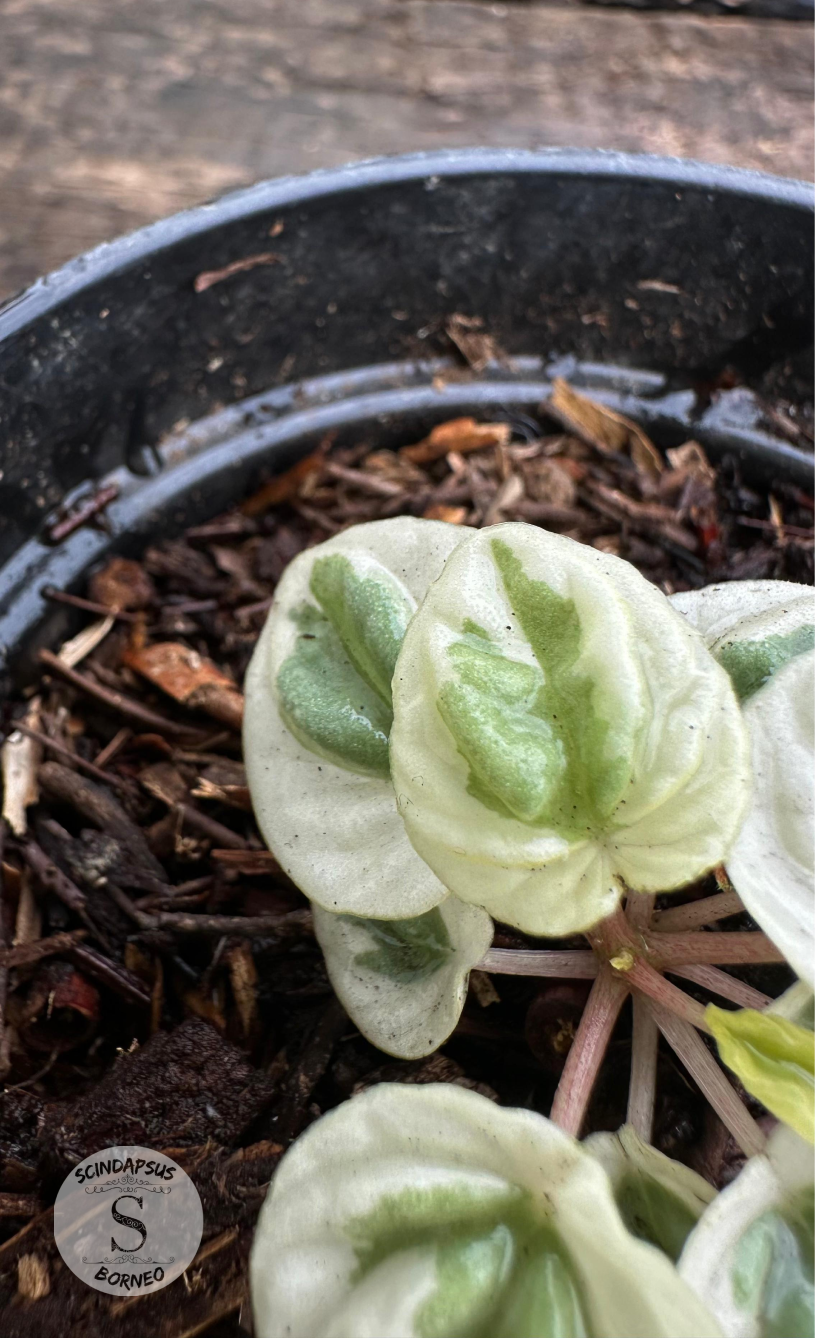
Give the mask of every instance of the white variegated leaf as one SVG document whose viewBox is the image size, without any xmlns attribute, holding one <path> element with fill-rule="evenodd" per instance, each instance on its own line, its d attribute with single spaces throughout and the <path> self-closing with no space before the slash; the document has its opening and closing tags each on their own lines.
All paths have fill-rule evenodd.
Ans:
<svg viewBox="0 0 815 1338">
<path fill-rule="evenodd" d="M 330 911 L 401 918 L 419 915 L 441 902 L 447 892 L 411 846 L 396 807 L 388 767 L 388 738 L 391 719 L 390 678 L 401 638 L 418 603 L 466 532 L 457 526 L 405 517 L 356 526 L 297 556 L 284 573 L 248 669 L 245 684 L 244 750 L 248 783 L 261 832 L 285 871 L 311 899 Z"/>
<path fill-rule="evenodd" d="M 795 657 L 815 648 L 815 592 L 812 587 L 783 581 L 757 580 L 728 582 L 670 596 L 670 601 L 702 634 L 711 651 L 730 673 L 739 698 L 744 701 L 771 679 L 774 673 Z"/>
<path fill-rule="evenodd" d="M 728 873 L 748 909 L 810 987 L 815 983 L 815 850 L 813 846 L 813 818 L 815 810 L 815 726 L 812 703 L 815 692 L 815 592 L 811 587 L 780 581 L 729 582 L 671 596 L 671 602 L 703 633 L 710 650 L 729 671 L 742 702 L 751 740 L 754 786 L 751 807 L 727 863 Z"/>
<path fill-rule="evenodd" d="M 813 1163 L 811 1147 L 786 1127 L 780 1124 L 769 1141 L 766 1153 L 750 1159 L 735 1180 L 712 1202 L 689 1237 L 678 1265 L 681 1275 L 716 1316 L 726 1338 L 811 1338 L 815 1321 L 813 1309 Z"/>
<path fill-rule="evenodd" d="M 607 1174 L 579 1144 L 537 1113 L 504 1109 L 456 1085 L 404 1086 L 385 1083 L 349 1101 L 313 1124 L 282 1159 L 261 1212 L 251 1256 L 251 1283 L 256 1338 L 546 1338 L 720 1338 L 718 1326 L 662 1252 L 628 1233 L 617 1210 Z"/>
<path fill-rule="evenodd" d="M 582 1146 L 601 1163 L 610 1179 L 618 1208 L 629 1231 L 661 1249 L 675 1262 L 679 1257 L 688 1235 L 715 1194 L 713 1187 L 690 1168 L 666 1156 L 640 1138 L 631 1125 L 625 1125 L 615 1133 L 596 1133 L 585 1139 Z"/>
<path fill-rule="evenodd" d="M 737 833 L 749 793 L 747 737 L 731 684 L 696 633 L 659 592 L 626 562 L 532 526 L 515 523 L 488 528 L 468 539 L 451 557 L 410 625 L 399 655 L 393 683 L 395 720 L 391 735 L 391 769 L 401 814 L 416 849 L 452 892 L 531 934 L 556 936 L 586 929 L 615 909 L 622 881 L 637 891 L 665 891 L 682 886 L 722 861 Z"/>
<path fill-rule="evenodd" d="M 813 821 L 815 813 L 815 652 L 810 651 L 791 660 L 744 704 L 744 715 L 751 737 L 754 786 L 752 804 L 727 863 L 727 871 L 744 904 L 797 972 L 812 987 L 815 983 L 815 855 L 813 847 Z"/>
<path fill-rule="evenodd" d="M 487 953 L 493 937 L 492 921 L 486 913 L 451 896 L 421 917 L 404 920 L 377 920 L 329 913 L 313 905 L 315 933 L 323 951 L 331 984 L 349 1015 L 365 1037 L 384 1052 L 409 1060 L 429 1055 L 444 1042 L 456 1026 L 466 998 L 470 969 Z"/>
</svg>

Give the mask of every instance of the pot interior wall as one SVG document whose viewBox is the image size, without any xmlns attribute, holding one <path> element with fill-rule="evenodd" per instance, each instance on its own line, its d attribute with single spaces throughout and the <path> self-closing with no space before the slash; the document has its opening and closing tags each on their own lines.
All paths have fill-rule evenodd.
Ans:
<svg viewBox="0 0 815 1338">
<path fill-rule="evenodd" d="M 469 411 L 516 416 L 537 413 L 555 371 L 565 373 L 642 419 L 666 445 L 696 434 L 715 455 L 733 449 L 765 477 L 777 468 L 803 483 L 810 477 L 807 459 L 766 435 L 749 404 L 718 412 L 709 403 L 708 387 L 726 370 L 758 391 L 797 402 L 809 396 L 812 283 L 811 215 L 804 187 L 722 170 L 601 155 L 479 153 L 381 163 L 260 186 L 102 248 L 41 283 L 0 314 L 0 562 L 0 645 L 11 662 L 23 646 L 55 635 L 39 593 L 44 584 L 74 585 L 111 544 L 122 551 L 218 510 L 333 429 L 341 441 L 376 432 L 383 442 L 411 439 L 442 418 Z M 444 348 L 442 324 L 453 312 L 480 318 L 506 356 L 480 374 L 433 389 Z M 84 529 L 54 550 L 42 542 L 43 523 L 54 506 L 85 483 L 112 473 L 121 494 L 108 511 L 109 533 Z"/>
</svg>

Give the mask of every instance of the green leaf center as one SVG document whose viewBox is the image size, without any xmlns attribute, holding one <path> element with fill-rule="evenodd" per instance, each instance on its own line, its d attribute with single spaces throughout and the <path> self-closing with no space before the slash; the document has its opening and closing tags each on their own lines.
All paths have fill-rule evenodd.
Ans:
<svg viewBox="0 0 815 1338">
<path fill-rule="evenodd" d="M 457 677 L 441 686 L 438 709 L 470 767 L 468 792 L 492 809 L 530 824 L 549 827 L 570 839 L 603 830 L 632 772 L 633 750 L 608 757 L 609 725 L 594 708 L 594 680 L 576 668 L 584 636 L 575 600 L 558 595 L 547 583 L 529 578 L 511 548 L 501 540 L 493 540 L 492 549 L 509 601 L 535 658 L 535 665 L 509 658 L 470 619 L 465 622 L 462 638 L 448 649 Z"/>
<path fill-rule="evenodd" d="M 371 574 L 360 574 L 349 559 L 340 553 L 318 558 L 312 569 L 310 588 L 320 607 L 305 602 L 290 614 L 299 630 L 294 650 L 276 675 L 280 713 L 288 728 L 304 746 L 348 770 L 389 779 L 388 741 L 392 720 L 391 680 L 398 652 L 413 610 L 408 595 L 385 568 L 377 565 Z"/>
</svg>

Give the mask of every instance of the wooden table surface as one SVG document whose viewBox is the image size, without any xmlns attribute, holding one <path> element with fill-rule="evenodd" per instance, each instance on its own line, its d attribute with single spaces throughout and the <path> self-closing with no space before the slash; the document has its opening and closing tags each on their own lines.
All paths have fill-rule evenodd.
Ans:
<svg viewBox="0 0 815 1338">
<path fill-rule="evenodd" d="M 812 29 L 807 23 L 586 6 L 575 1 L 495 3 L 446 0 L 0 0 L 0 298 L 100 241 L 257 179 L 380 154 L 465 145 L 590 146 L 681 155 L 808 178 L 813 174 Z"/>
</svg>

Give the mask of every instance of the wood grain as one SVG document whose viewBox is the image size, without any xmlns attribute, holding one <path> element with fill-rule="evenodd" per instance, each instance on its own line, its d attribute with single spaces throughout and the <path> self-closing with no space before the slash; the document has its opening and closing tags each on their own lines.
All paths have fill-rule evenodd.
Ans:
<svg viewBox="0 0 815 1338">
<path fill-rule="evenodd" d="M 386 153 L 464 145 L 574 145 L 670 153 L 807 177 L 812 171 L 812 42 L 808 25 L 772 20 L 631 11 L 569 4 L 466 3 L 450 0 L 153 0 L 4 0 L 0 10 L 0 297 L 13 292 L 81 250 L 142 224 L 253 180 Z"/>
</svg>

